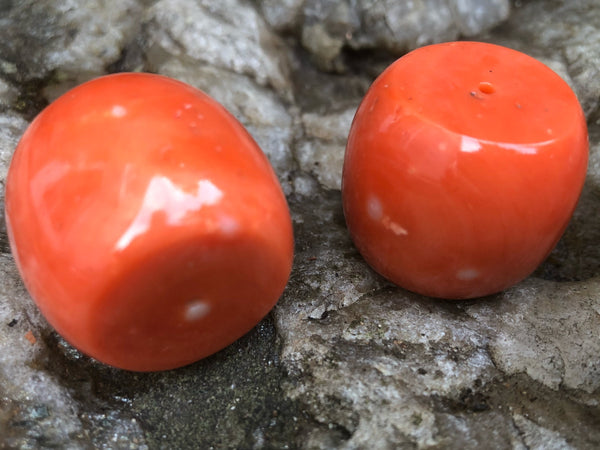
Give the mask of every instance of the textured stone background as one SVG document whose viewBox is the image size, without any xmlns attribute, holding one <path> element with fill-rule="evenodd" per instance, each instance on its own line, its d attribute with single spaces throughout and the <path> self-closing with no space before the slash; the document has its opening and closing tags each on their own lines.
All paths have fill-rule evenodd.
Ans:
<svg viewBox="0 0 600 450">
<path fill-rule="evenodd" d="M 290 284 L 275 310 L 251 333 L 220 353 L 188 367 L 164 373 L 138 374 L 107 368 L 78 353 L 56 335 L 37 312 L 18 278 L 7 243 L 3 219 L 0 225 L 0 448 L 345 448 L 349 449 L 440 448 L 592 449 L 600 446 L 600 4 L 597 0 L 410 0 L 213 0 L 0 0 L 0 178 L 3 182 L 12 152 L 27 124 L 47 103 L 77 83 L 108 72 L 140 70 L 170 75 L 205 90 L 232 111 L 250 131 L 272 161 L 288 197 L 296 232 L 296 260 Z M 562 75 L 576 91 L 587 115 L 590 134 L 590 171 L 576 215 L 556 250 L 532 277 L 503 293 L 474 301 L 448 302 L 423 298 L 392 286 L 368 268 L 352 246 L 345 229 L 339 191 L 345 138 L 356 107 L 374 77 L 401 54 L 418 46 L 459 37 L 500 43 L 536 56 Z"/>
</svg>

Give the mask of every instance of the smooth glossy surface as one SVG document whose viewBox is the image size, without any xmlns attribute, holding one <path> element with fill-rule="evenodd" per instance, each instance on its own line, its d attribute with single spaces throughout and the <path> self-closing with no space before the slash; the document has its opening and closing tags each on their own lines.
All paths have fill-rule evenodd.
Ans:
<svg viewBox="0 0 600 450">
<path fill-rule="evenodd" d="M 293 251 L 292 227 L 286 201 L 268 160 L 242 126 L 223 107 L 203 93 L 178 81 L 151 74 L 121 74 L 103 77 L 81 85 L 55 101 L 34 120 L 22 138 L 12 160 L 6 187 L 6 216 L 13 253 L 28 290 L 49 322 L 75 347 L 101 361 L 120 368 L 143 371 L 170 369 L 187 364 L 218 351 L 247 332 L 272 308 L 282 292 L 290 274 Z"/>
<path fill-rule="evenodd" d="M 537 60 L 516 51 L 490 44 L 470 42 L 455 42 L 424 47 L 408 54 L 387 68 L 370 88 L 356 114 L 347 144 L 342 183 L 343 206 L 349 230 L 357 248 L 373 268 L 398 285 L 425 295 L 449 298 L 471 298 L 498 292 L 525 278 L 543 261 L 564 232 L 580 194 L 586 173 L 588 148 L 585 118 L 574 93 L 561 78 Z"/>
</svg>

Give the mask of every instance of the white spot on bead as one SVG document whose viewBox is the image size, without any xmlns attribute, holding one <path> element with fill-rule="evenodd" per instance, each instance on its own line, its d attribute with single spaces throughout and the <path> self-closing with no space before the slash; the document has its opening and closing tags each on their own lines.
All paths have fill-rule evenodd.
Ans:
<svg viewBox="0 0 600 450">
<path fill-rule="evenodd" d="M 114 105 L 112 108 L 111 113 L 113 117 L 119 118 L 124 117 L 127 113 L 127 112 L 126 108 L 121 105 Z"/>
<path fill-rule="evenodd" d="M 480 274 L 478 270 L 471 268 L 465 268 L 459 270 L 456 275 L 457 279 L 465 281 L 468 281 L 476 279 Z"/>
<path fill-rule="evenodd" d="M 229 216 L 225 215 L 220 218 L 220 228 L 222 232 L 226 235 L 232 235 L 236 233 L 239 229 L 239 223 L 233 218 Z"/>
<path fill-rule="evenodd" d="M 199 300 L 193 300 L 187 303 L 185 310 L 185 320 L 190 322 L 199 320 L 207 315 L 210 311 L 210 305 L 206 302 Z"/>
<path fill-rule="evenodd" d="M 384 215 L 383 207 L 378 197 L 371 195 L 367 201 L 367 213 L 370 218 L 375 221 L 380 222 L 383 226 L 391 231 L 397 235 L 407 235 L 408 231 L 403 227 L 397 223 L 391 220 L 390 216 Z"/>
<path fill-rule="evenodd" d="M 385 216 L 382 220 L 382 224 L 388 229 L 398 236 L 407 235 L 408 235 L 408 231 L 403 227 L 397 223 L 393 221 L 387 216 Z"/>
<path fill-rule="evenodd" d="M 370 218 L 376 221 L 380 221 L 383 215 L 383 211 L 381 203 L 379 199 L 375 196 L 369 196 L 367 203 L 367 212 Z"/>
</svg>

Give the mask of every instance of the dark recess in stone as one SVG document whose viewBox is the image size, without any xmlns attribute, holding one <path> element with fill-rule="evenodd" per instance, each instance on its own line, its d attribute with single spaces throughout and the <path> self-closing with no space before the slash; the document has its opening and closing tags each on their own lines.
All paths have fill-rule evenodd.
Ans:
<svg viewBox="0 0 600 450">
<path fill-rule="evenodd" d="M 118 59 L 106 67 L 106 72 L 111 73 L 130 72 L 146 66 L 146 62 L 144 54 L 144 45 L 143 38 L 137 37 L 124 47 Z"/>
<path fill-rule="evenodd" d="M 19 95 L 13 104 L 12 109 L 24 116 L 25 119 L 29 121 L 33 120 L 48 104 L 48 103 L 42 93 L 43 88 L 47 85 L 47 79 L 32 79 L 21 83 Z"/>
<path fill-rule="evenodd" d="M 5 254 L 11 253 L 8 236 L 5 231 L 0 231 L 0 253 L 7 253 Z"/>
<path fill-rule="evenodd" d="M 45 338 L 52 353 L 46 358 L 48 371 L 56 375 L 81 404 L 84 411 L 118 411 L 122 417 L 135 419 L 141 426 L 150 448 L 245 448 L 251 448 L 261 439 L 271 448 L 297 448 L 305 430 L 314 429 L 314 422 L 302 409 L 301 405 L 285 397 L 280 386 L 286 379 L 278 359 L 276 334 L 272 318 L 268 316 L 256 327 L 240 340 L 218 353 L 199 362 L 177 370 L 152 373 L 138 373 L 119 370 L 92 361 L 75 350 L 54 334 Z M 103 430 L 102 423 L 94 420 L 94 414 L 86 414 L 86 427 L 95 437 L 95 442 L 99 444 L 110 439 L 102 434 L 111 432 L 110 425 Z"/>
<path fill-rule="evenodd" d="M 6 13 L 13 8 L 13 0 L 0 0 L 0 13 Z"/>
<path fill-rule="evenodd" d="M 370 84 L 360 75 L 355 73 L 343 74 L 321 72 L 312 65 L 309 54 L 299 46 L 294 46 L 294 53 L 295 58 L 292 67 L 292 78 L 294 90 L 294 96 L 298 105 L 305 112 L 314 112 L 325 113 L 329 105 L 335 104 L 339 110 L 357 105 L 366 92 Z"/>
</svg>

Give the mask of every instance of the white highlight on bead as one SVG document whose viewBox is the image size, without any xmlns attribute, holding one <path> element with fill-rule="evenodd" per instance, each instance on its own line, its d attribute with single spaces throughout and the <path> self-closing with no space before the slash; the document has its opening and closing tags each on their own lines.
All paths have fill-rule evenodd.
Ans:
<svg viewBox="0 0 600 450">
<path fill-rule="evenodd" d="M 204 317 L 209 313 L 211 308 L 209 303 L 200 300 L 191 300 L 187 305 L 185 311 L 185 320 L 190 322 L 199 320 Z"/>
<path fill-rule="evenodd" d="M 467 153 L 473 153 L 481 150 L 481 143 L 476 139 L 466 136 L 462 136 L 461 143 L 461 151 Z"/>
<path fill-rule="evenodd" d="M 529 146 L 520 144 L 499 143 L 498 146 L 504 149 L 509 150 L 515 151 L 522 154 L 536 154 L 538 150 L 534 147 Z"/>
<path fill-rule="evenodd" d="M 478 270 L 471 268 L 465 268 L 459 270 L 456 275 L 457 279 L 465 281 L 469 281 L 478 278 L 480 274 Z"/>
<path fill-rule="evenodd" d="M 466 136 L 462 136 L 461 141 L 461 151 L 467 153 L 472 153 L 480 151 L 482 148 L 482 142 L 488 144 L 493 145 L 506 150 L 514 151 L 521 154 L 532 155 L 537 153 L 537 148 L 538 147 L 524 144 L 505 143 L 497 142 L 481 141 L 471 137 Z"/>
<path fill-rule="evenodd" d="M 176 226 L 190 211 L 196 211 L 205 206 L 213 205 L 219 202 L 223 196 L 223 192 L 208 180 L 199 180 L 197 186 L 197 191 L 192 194 L 185 192 L 177 186 L 168 178 L 164 176 L 157 176 L 151 180 L 145 193 L 141 208 L 131 224 L 119 240 L 116 246 L 117 250 L 123 250 L 138 236 L 146 232 L 149 228 L 154 214 L 159 212 L 165 215 L 167 224 Z"/>
<path fill-rule="evenodd" d="M 114 105 L 112 108 L 111 112 L 112 116 L 119 118 L 124 117 L 127 113 L 127 112 L 126 108 L 120 105 Z"/>
</svg>

